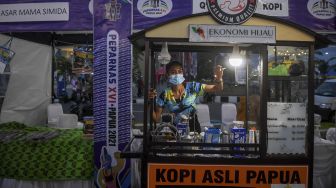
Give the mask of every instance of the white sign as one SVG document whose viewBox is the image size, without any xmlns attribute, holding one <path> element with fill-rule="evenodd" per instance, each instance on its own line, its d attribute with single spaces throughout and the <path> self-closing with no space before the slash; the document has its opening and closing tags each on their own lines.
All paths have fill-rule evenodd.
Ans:
<svg viewBox="0 0 336 188">
<path fill-rule="evenodd" d="M 69 21 L 69 2 L 57 2 L 55 3 L 32 3 L 10 4 L 0 4 L 0 22 L 20 22 L 49 21 Z"/>
<path fill-rule="evenodd" d="M 171 0 L 139 0 L 137 3 L 137 8 L 139 12 L 143 15 L 147 17 L 153 18 L 157 18 L 162 17 L 170 13 L 173 7 L 173 4 Z"/>
<path fill-rule="evenodd" d="M 206 0 L 195 0 L 191 1 L 193 2 L 193 7 L 192 14 L 202 13 L 204 12 L 208 12 L 208 9 L 206 4 Z"/>
<path fill-rule="evenodd" d="M 268 146 L 267 153 L 282 154 L 301 154 L 305 153 L 305 149 L 306 127 L 307 123 L 306 114 L 306 103 L 285 103 L 267 102 L 267 118 L 268 140 Z"/>
<path fill-rule="evenodd" d="M 258 0 L 257 9 L 256 8 L 256 13 L 270 16 L 274 16 L 285 17 L 289 15 L 289 9 L 288 0 Z M 208 12 L 208 10 L 206 4 L 206 0 L 193 0 L 193 7 L 192 14 L 197 14 L 199 13 Z"/>
<path fill-rule="evenodd" d="M 253 43 L 274 44 L 276 41 L 276 32 L 274 26 L 254 26 L 220 25 L 189 25 L 189 42 L 217 42 L 240 43 Z"/>
<path fill-rule="evenodd" d="M 256 13 L 257 13 L 270 16 L 287 17 L 289 16 L 289 9 L 288 0 L 259 0 L 257 6 Z"/>
</svg>

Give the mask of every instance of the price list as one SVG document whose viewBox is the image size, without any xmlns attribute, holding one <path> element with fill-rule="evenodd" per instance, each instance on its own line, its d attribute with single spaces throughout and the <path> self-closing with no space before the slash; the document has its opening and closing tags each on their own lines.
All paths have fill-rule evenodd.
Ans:
<svg viewBox="0 0 336 188">
<path fill-rule="evenodd" d="M 300 154 L 305 153 L 305 143 L 307 119 L 306 116 L 306 103 L 288 103 L 268 102 L 267 105 L 267 117 L 268 139 L 268 146 L 267 153 L 272 154 Z"/>
</svg>

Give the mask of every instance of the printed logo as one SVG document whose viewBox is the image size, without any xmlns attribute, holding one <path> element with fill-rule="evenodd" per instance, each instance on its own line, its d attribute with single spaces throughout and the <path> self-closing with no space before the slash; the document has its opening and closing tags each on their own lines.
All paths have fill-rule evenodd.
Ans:
<svg viewBox="0 0 336 188">
<path fill-rule="evenodd" d="M 245 22 L 252 16 L 256 9 L 257 4 L 256 0 L 207 0 L 207 5 L 208 9 L 213 17 L 218 21 L 223 24 L 227 24 L 232 25 L 240 24 Z"/>
<path fill-rule="evenodd" d="M 311 14 L 315 17 L 319 19 L 330 19 L 335 17 L 336 12 L 335 1 L 333 0 L 309 0 L 307 4 L 307 8 L 310 13 Z"/>
<path fill-rule="evenodd" d="M 92 16 L 93 14 L 93 0 L 90 0 L 88 5 L 89 11 L 91 14 Z"/>
<path fill-rule="evenodd" d="M 153 18 L 157 18 L 162 17 L 168 14 L 172 9 L 173 5 L 171 0 L 139 0 L 137 4 L 137 8 L 141 14 L 147 17 Z"/>
<path fill-rule="evenodd" d="M 122 187 L 122 181 L 123 177 L 119 177 L 122 176 L 118 173 L 121 172 L 125 167 L 125 163 L 126 163 L 125 159 L 120 158 L 120 151 L 112 152 L 108 147 L 104 146 L 103 145 L 100 155 L 100 160 L 101 166 L 97 174 L 96 180 L 98 187 L 104 188 L 102 187 L 111 188 L 117 188 Z"/>
<path fill-rule="evenodd" d="M 192 26 L 191 28 L 193 32 L 194 33 L 200 38 L 198 39 L 204 40 L 205 38 L 205 33 L 204 29 L 200 28 L 202 27 L 196 26 Z"/>
<path fill-rule="evenodd" d="M 105 18 L 111 21 L 115 21 L 121 18 L 120 15 L 121 4 L 116 2 L 118 1 L 116 0 L 111 0 L 111 2 L 110 3 L 106 3 L 105 6 Z"/>
</svg>

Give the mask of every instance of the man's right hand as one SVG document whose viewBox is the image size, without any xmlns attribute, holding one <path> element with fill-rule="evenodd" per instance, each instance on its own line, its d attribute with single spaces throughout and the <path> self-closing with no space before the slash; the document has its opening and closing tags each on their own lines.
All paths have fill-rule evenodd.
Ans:
<svg viewBox="0 0 336 188">
<path fill-rule="evenodd" d="M 163 112 L 163 108 L 161 107 L 155 106 L 157 107 L 154 107 L 152 115 L 154 122 L 156 123 L 160 121 L 162 110 Z M 155 89 L 153 88 L 151 88 L 148 94 L 148 101 L 149 99 L 148 105 L 153 103 L 151 103 L 155 98 L 156 96 L 157 98 L 157 93 Z"/>
</svg>

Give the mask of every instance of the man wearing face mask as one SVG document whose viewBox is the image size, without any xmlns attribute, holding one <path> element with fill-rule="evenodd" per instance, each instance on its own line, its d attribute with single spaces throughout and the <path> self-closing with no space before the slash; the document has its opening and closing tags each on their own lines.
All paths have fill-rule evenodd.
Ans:
<svg viewBox="0 0 336 188">
<path fill-rule="evenodd" d="M 156 102 L 156 106 L 153 112 L 153 119 L 156 123 L 160 121 L 161 114 L 165 108 L 171 113 L 175 114 L 174 125 L 178 124 L 181 120 L 182 116 L 190 117 L 189 124 L 190 131 L 195 131 L 200 132 L 200 126 L 198 122 L 197 118 L 195 114 L 196 108 L 196 100 L 198 96 L 203 96 L 205 92 L 214 92 L 223 90 L 223 68 L 219 65 L 215 68 L 214 73 L 214 85 L 203 84 L 196 82 L 183 82 L 186 80 L 183 76 L 183 67 L 181 63 L 177 61 L 172 61 L 166 65 L 166 71 L 168 78 L 168 86 L 157 98 Z M 155 90 L 149 91 L 149 100 L 154 99 L 157 95 Z"/>
</svg>

